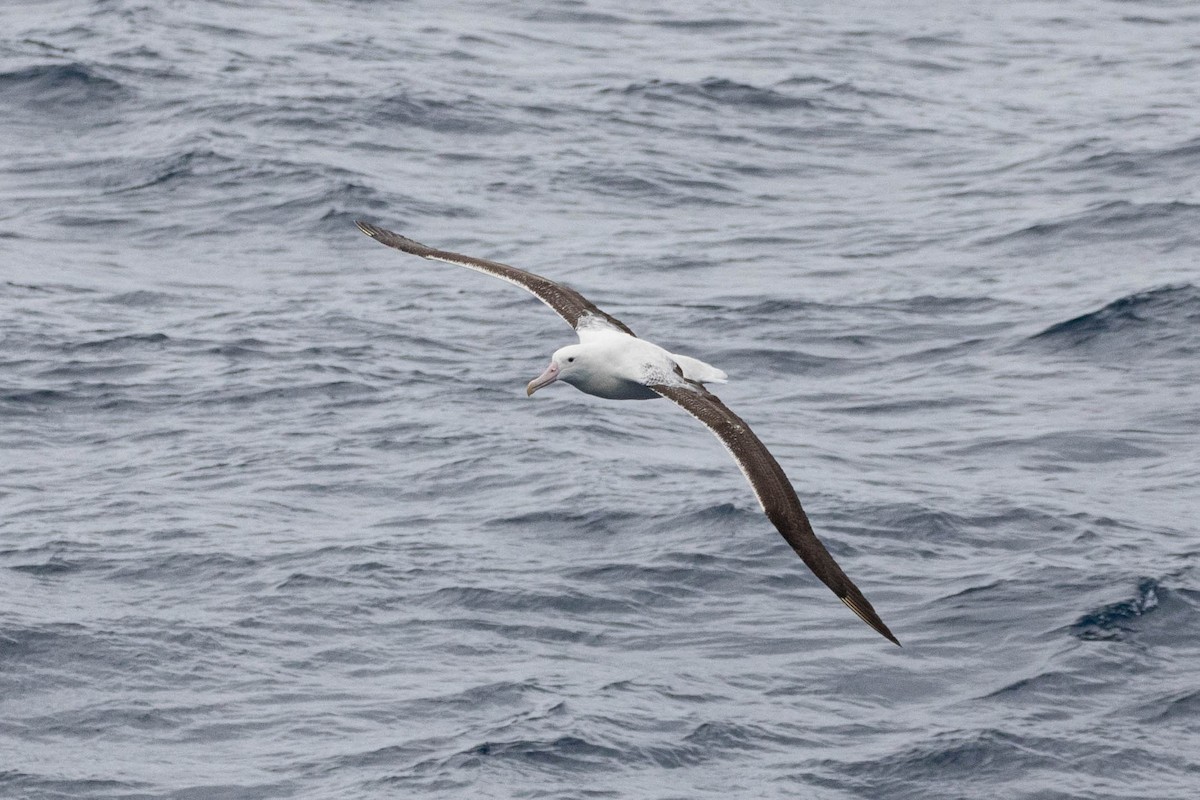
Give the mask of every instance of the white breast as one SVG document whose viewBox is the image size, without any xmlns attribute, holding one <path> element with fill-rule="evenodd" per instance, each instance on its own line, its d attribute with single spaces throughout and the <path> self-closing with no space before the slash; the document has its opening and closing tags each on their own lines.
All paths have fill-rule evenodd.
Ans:
<svg viewBox="0 0 1200 800">
<path fill-rule="evenodd" d="M 725 373 L 697 359 L 674 355 L 654 343 L 615 331 L 599 329 L 580 332 L 581 347 L 587 352 L 587 369 L 562 378 L 586 393 L 611 399 L 652 399 L 660 395 L 647 388 L 647 384 L 672 383 L 681 379 L 675 369 L 681 369 L 685 378 L 700 381 L 724 381 Z"/>
</svg>

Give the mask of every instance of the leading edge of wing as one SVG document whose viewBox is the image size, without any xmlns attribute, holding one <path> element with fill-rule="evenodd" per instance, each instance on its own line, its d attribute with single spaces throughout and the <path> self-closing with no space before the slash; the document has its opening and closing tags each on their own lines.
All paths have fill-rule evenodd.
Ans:
<svg viewBox="0 0 1200 800">
<path fill-rule="evenodd" d="M 364 233 L 382 244 L 423 258 L 464 267 L 499 278 L 528 291 L 556 312 L 576 330 L 598 324 L 606 325 L 634 337 L 632 330 L 621 321 L 601 310 L 575 290 L 544 277 L 521 269 L 497 262 L 433 248 L 388 230 L 363 221 L 356 221 L 357 227 Z"/>
<path fill-rule="evenodd" d="M 750 484 L 766 515 L 797 554 L 817 577 L 830 588 L 843 603 L 868 625 L 896 645 L 901 644 L 858 588 L 844 572 L 815 534 L 789 480 L 771 453 L 745 422 L 724 405 L 718 398 L 698 384 L 680 381 L 668 384 L 650 384 L 649 388 L 680 406 L 712 431 L 730 453 Z"/>
</svg>

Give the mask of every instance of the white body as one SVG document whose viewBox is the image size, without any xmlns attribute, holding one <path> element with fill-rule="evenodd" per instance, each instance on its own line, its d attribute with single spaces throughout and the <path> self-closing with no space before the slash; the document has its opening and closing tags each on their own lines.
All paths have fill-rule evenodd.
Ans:
<svg viewBox="0 0 1200 800">
<path fill-rule="evenodd" d="M 528 394 L 556 380 L 561 380 L 586 393 L 604 398 L 621 400 L 652 399 L 661 396 L 649 388 L 649 384 L 672 384 L 684 379 L 702 383 L 726 381 L 726 373 L 693 357 L 676 355 L 655 344 L 604 326 L 579 328 L 580 343 L 556 350 L 545 373 L 529 385 Z"/>
</svg>

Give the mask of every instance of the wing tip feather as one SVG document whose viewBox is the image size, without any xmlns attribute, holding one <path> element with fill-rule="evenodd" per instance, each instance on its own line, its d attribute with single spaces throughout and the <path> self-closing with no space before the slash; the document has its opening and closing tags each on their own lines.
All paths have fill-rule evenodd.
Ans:
<svg viewBox="0 0 1200 800">
<path fill-rule="evenodd" d="M 864 598 L 846 595 L 838 598 L 864 622 L 877 632 L 896 645 L 902 647 L 901 643 L 875 611 L 868 601 Z"/>
<path fill-rule="evenodd" d="M 397 249 L 410 254 L 425 258 L 431 258 L 439 254 L 435 249 L 385 228 L 380 227 L 362 220 L 355 220 L 355 224 L 361 232 L 384 245 Z"/>
<path fill-rule="evenodd" d="M 795 532 L 768 510 L 768 504 L 752 474 L 752 469 L 738 453 L 730 440 L 729 425 L 738 431 L 740 437 L 749 432 L 749 427 L 722 403 L 719 398 L 698 382 L 683 378 L 681 369 L 676 364 L 676 383 L 647 383 L 649 388 L 664 397 L 671 400 L 708 427 L 729 451 L 750 484 L 768 517 L 813 573 L 832 590 L 837 597 L 864 622 L 885 638 L 898 646 L 903 646 L 861 592 L 842 571 L 833 558 L 812 532 L 798 500 L 794 501 L 807 535 L 798 538 L 788 535 Z M 751 440 L 758 445 L 778 474 L 780 485 L 791 489 L 791 485 L 773 457 L 757 437 L 750 433 Z M 696 405 L 695 399 L 708 403 L 710 407 L 720 409 L 726 417 L 716 423 L 706 417 Z"/>
</svg>

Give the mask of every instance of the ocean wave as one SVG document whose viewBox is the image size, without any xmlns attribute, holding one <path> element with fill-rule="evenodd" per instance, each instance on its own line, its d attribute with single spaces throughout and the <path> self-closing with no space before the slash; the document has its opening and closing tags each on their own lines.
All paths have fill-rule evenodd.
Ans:
<svg viewBox="0 0 1200 800">
<path fill-rule="evenodd" d="M 646 21 L 648 25 L 671 29 L 703 31 L 716 31 L 720 32 L 750 28 L 773 28 L 777 24 L 769 20 L 753 19 L 742 19 L 735 17 L 703 17 L 688 19 L 650 19 Z M 678 9 L 684 9 L 686 6 L 679 6 Z"/>
<path fill-rule="evenodd" d="M 159 308 L 176 303 L 180 300 L 180 296 L 162 291 L 140 289 L 107 296 L 101 302 L 133 308 Z"/>
<path fill-rule="evenodd" d="M 519 739 L 504 741 L 486 741 L 447 759 L 443 766 L 457 770 L 478 768 L 483 760 L 492 761 L 527 763 L 543 769 L 567 770 L 573 772 L 591 772 L 610 769 L 613 763 L 619 763 L 624 753 L 620 749 L 591 741 L 580 736 L 566 735 L 547 739 Z"/>
<path fill-rule="evenodd" d="M 746 109 L 763 111 L 832 108 L 832 104 L 819 98 L 799 96 L 775 89 L 760 87 L 723 78 L 710 77 L 699 81 L 689 82 L 680 82 L 655 79 L 640 83 L 631 84 L 621 89 L 604 89 L 601 94 L 615 93 L 651 101 L 679 103 L 707 107 L 724 107 L 734 109 Z"/>
<path fill-rule="evenodd" d="M 239 165 L 236 159 L 211 149 L 203 148 L 178 151 L 155 157 L 130 158 L 122 156 L 119 169 L 105 171 L 110 180 L 118 175 L 121 183 L 104 189 L 106 195 L 113 196 L 141 192 L 150 189 L 157 189 L 161 191 L 205 188 L 225 180 L 234 181 L 238 179 Z"/>
<path fill-rule="evenodd" d="M 679 553 L 666 555 L 657 560 L 661 563 L 616 562 L 565 570 L 563 575 L 599 590 L 618 593 L 639 604 L 644 603 L 659 610 L 710 592 L 736 592 L 738 587 L 745 585 L 745 577 L 730 569 L 733 559 L 716 557 L 700 553 Z M 774 546 L 776 541 L 764 535 L 760 542 Z"/>
<path fill-rule="evenodd" d="M 80 63 L 42 64 L 0 74 L 0 106 L 7 107 L 7 114 L 27 117 L 30 110 L 46 114 L 53 114 L 57 124 L 66 119 L 73 119 L 88 127 L 97 122 L 88 113 L 107 111 L 135 95 L 131 88 L 103 74 L 100 69 Z"/>
<path fill-rule="evenodd" d="M 319 402 L 324 401 L 341 406 L 351 402 L 364 402 L 379 391 L 378 387 L 357 380 L 326 380 L 272 387 L 231 386 L 214 390 L 210 387 L 200 389 L 188 399 L 189 404 L 208 407 L 217 406 L 251 407 L 262 404 L 271 405 L 296 402 L 302 399 Z"/>
<path fill-rule="evenodd" d="M 114 655 L 99 643 L 86 626 L 76 623 L 44 623 L 33 626 L 5 624 L 0 628 L 0 662 L 19 663 L 27 665 L 34 661 L 55 661 L 68 654 L 77 657 L 86 653 L 102 664 Z"/>
<path fill-rule="evenodd" d="M 511 528 L 535 531 L 541 530 L 556 531 L 567 527 L 577 530 L 582 530 L 594 535 L 610 534 L 632 521 L 640 519 L 641 514 L 620 509 L 607 509 L 600 513 L 592 512 L 573 511 L 568 508 L 555 508 L 547 511 L 531 511 L 489 518 L 485 524 L 490 527 Z"/>
<path fill-rule="evenodd" d="M 640 606 L 628 600 L 596 594 L 587 594 L 571 588 L 556 592 L 515 589 L 501 589 L 479 586 L 459 586 L 442 588 L 421 596 L 415 597 L 410 601 L 429 608 L 486 611 L 492 613 L 503 611 L 540 613 L 548 609 L 557 613 L 566 614 L 586 619 L 599 615 L 611 619 L 637 613 Z"/>
<path fill-rule="evenodd" d="M 493 708 L 503 711 L 515 707 L 554 698 L 554 693 L 546 689 L 537 680 L 529 679 L 521 681 L 504 680 L 472 686 L 458 691 L 440 693 L 434 696 L 413 699 L 405 703 L 405 712 L 409 714 L 419 714 L 440 715 L 450 708 L 473 713 L 482 708 Z M 555 714 L 553 707 L 542 712 L 543 716 Z"/>
<path fill-rule="evenodd" d="M 354 220 L 386 209 L 389 217 L 422 216 L 453 218 L 475 215 L 468 206 L 430 201 L 415 196 L 378 189 L 369 177 L 348 169 L 283 158 L 263 158 L 244 154 L 236 157 L 218 149 L 188 147 L 152 157 L 126 156 L 77 166 L 80 177 L 100 190 L 101 199 L 78 204 L 51 217 L 62 225 L 101 225 L 146 220 L 130 237 L 154 246 L 184 235 L 190 214 L 217 212 L 222 218 L 211 227 L 227 236 L 232 231 L 273 225 L 290 231 L 301 230 L 343 239 L 352 234 Z"/>
<path fill-rule="evenodd" d="M 727 721 L 701 722 L 682 737 L 681 741 L 639 744 L 630 747 L 625 756 L 625 763 L 643 763 L 667 769 L 678 769 L 740 756 L 770 748 L 795 745 L 800 743 L 782 741 L 757 726 L 749 726 Z"/>
<path fill-rule="evenodd" d="M 242 577 L 253 574 L 263 564 L 260 559 L 226 553 L 186 552 L 169 552 L 139 560 L 112 562 L 111 579 L 124 582 L 155 581 L 164 578 L 170 580 L 174 577 L 207 581 L 227 580 L 235 576 Z"/>
<path fill-rule="evenodd" d="M 589 162 L 575 165 L 560 172 L 562 182 L 585 186 L 599 196 L 634 198 L 656 206 L 671 207 L 686 205 L 722 206 L 734 203 L 737 192 L 729 183 L 694 171 L 687 173 L 650 163 L 623 164 Z"/>
<path fill-rule="evenodd" d="M 1040 255 L 1050 243 L 1086 243 L 1137 240 L 1153 242 L 1156 250 L 1166 251 L 1183 246 L 1194 246 L 1200 243 L 1200 204 L 1179 201 L 1138 203 L 1122 200 L 1103 203 L 1086 210 L 1060 219 L 1032 224 L 1010 233 L 984 239 L 982 243 L 989 245 L 1001 244 L 1038 245 Z"/>
<path fill-rule="evenodd" d="M 52 389 L 27 389 L 6 392 L 0 395 L 0 402 L 17 408 L 8 409 L 10 413 L 22 409 L 28 413 L 36 413 L 39 409 L 74 402 L 78 397 L 74 392 Z"/>
<path fill-rule="evenodd" d="M 1140 357 L 1151 355 L 1188 356 L 1200 351 L 1200 288 L 1190 284 L 1166 286 L 1121 297 L 1098 310 L 1055 324 L 1032 336 L 1030 341 L 1061 351 L 1079 350 L 1100 355 L 1115 356 L 1136 355 Z"/>
<path fill-rule="evenodd" d="M 850 785 L 872 796 L 899 798 L 1021 796 L 1028 776 L 1044 770 L 1054 772 L 1061 770 L 1067 757 L 1067 743 L 1049 737 L 1027 735 L 992 728 L 978 731 L 957 731 L 941 733 L 909 746 L 899 752 L 874 760 L 866 760 L 840 766 Z M 943 793 L 933 789 L 930 780 L 953 788 Z"/>
<path fill-rule="evenodd" d="M 957 455 L 971 455 L 993 459 L 1005 455 L 1022 456 L 1029 468 L 1055 472 L 1070 472 L 1085 464 L 1099 464 L 1134 459 L 1156 458 L 1164 455 L 1163 450 L 1148 445 L 1144 436 L 1087 430 L 1061 430 L 1030 436 L 981 437 L 969 444 L 954 448 L 951 452 Z"/>
<path fill-rule="evenodd" d="M 1180 723 L 1194 727 L 1196 719 L 1200 719 L 1200 689 L 1185 689 L 1169 692 L 1147 703 L 1140 716 L 1149 721 L 1159 724 Z"/>
<path fill-rule="evenodd" d="M 85 797 L 101 800 L 108 798 L 115 800 L 127 800 L 131 798 L 151 796 L 152 785 L 147 782 L 81 778 L 50 777 L 46 775 L 10 769 L 0 769 L 0 790 L 17 792 L 13 796 L 32 798 L 62 798 Z"/>
<path fill-rule="evenodd" d="M 67 560 L 58 556 L 52 556 L 48 560 L 39 563 L 10 565 L 8 568 L 16 572 L 20 572 L 38 577 L 57 576 L 80 570 L 81 565 L 77 562 Z"/>
<path fill-rule="evenodd" d="M 1065 163 L 1050 167 L 1058 171 L 1077 171 L 1091 174 L 1101 172 L 1124 177 L 1153 178 L 1174 178 L 1184 172 L 1200 172 L 1200 140 L 1194 139 L 1179 145 L 1153 148 L 1131 149 L 1109 148 L 1099 152 L 1090 152 L 1096 148 L 1090 143 L 1070 148 L 1061 158 Z M 1086 154 L 1081 158 L 1077 155 L 1081 151 Z"/>
<path fill-rule="evenodd" d="M 1140 620 L 1157 609 L 1160 604 L 1160 594 L 1164 591 L 1159 581 L 1151 578 L 1143 578 L 1138 582 L 1134 595 L 1128 599 L 1104 605 L 1078 618 L 1070 627 L 1071 633 L 1079 639 L 1088 640 L 1108 640 L 1121 639 L 1137 628 Z"/>
<path fill-rule="evenodd" d="M 373 119 L 375 124 L 389 127 L 400 126 L 420 128 L 443 134 L 465 134 L 470 135 L 503 133 L 511 128 L 511 121 L 505 109 L 494 105 L 477 96 L 463 95 L 448 97 L 435 95 L 430 92 L 398 88 L 382 96 L 376 101 Z"/>
<path fill-rule="evenodd" d="M 1049 670 L 1030 677 L 1022 678 L 1012 682 L 986 695 L 984 698 L 1001 702 L 1035 707 L 1045 704 L 1052 704 L 1062 697 L 1082 694 L 1090 689 L 1094 690 L 1103 687 L 1105 682 L 1096 677 L 1090 677 L 1080 672 L 1069 670 Z"/>
<path fill-rule="evenodd" d="M 61 349 L 65 352 L 95 351 L 114 352 L 125 352 L 130 350 L 155 349 L 171 341 L 170 337 L 162 333 L 149 333 L 145 334 L 127 334 L 80 342 L 62 344 Z"/>
</svg>

